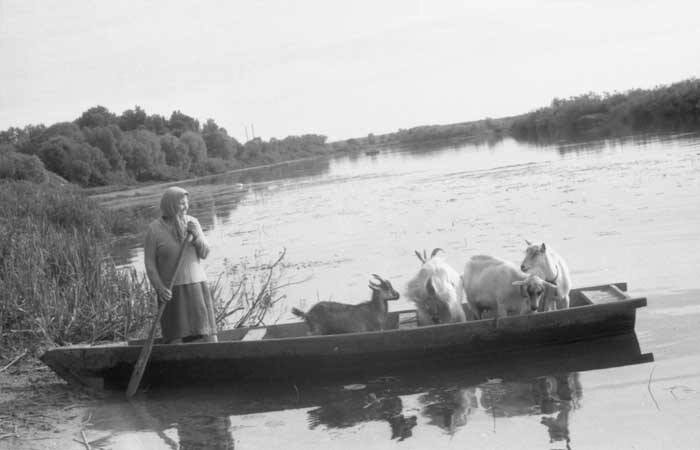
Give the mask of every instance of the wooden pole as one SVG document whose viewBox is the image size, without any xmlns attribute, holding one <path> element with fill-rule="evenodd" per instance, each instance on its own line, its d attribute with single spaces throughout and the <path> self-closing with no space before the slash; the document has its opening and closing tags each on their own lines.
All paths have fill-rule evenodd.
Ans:
<svg viewBox="0 0 700 450">
<path fill-rule="evenodd" d="M 151 326 L 148 337 L 142 348 L 137 361 L 133 369 L 126 393 L 127 398 L 131 398 L 137 391 L 141 380 L 145 371 L 153 346 L 155 338 L 155 333 L 167 303 L 164 300 L 160 305 L 157 313 Z M 188 234 L 179 249 L 176 266 L 167 286 L 168 289 L 172 289 L 173 283 L 182 263 L 185 247 L 191 240 L 191 235 Z"/>
</svg>

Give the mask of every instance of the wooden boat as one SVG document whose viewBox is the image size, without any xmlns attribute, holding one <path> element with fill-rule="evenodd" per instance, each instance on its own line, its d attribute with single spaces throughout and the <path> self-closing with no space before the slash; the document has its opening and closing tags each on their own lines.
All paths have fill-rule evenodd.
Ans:
<svg viewBox="0 0 700 450">
<path fill-rule="evenodd" d="M 574 289 L 570 293 L 570 309 L 492 319 L 417 327 L 415 310 L 390 312 L 385 331 L 336 335 L 308 336 L 306 323 L 300 322 L 253 328 L 240 328 L 219 332 L 219 343 L 196 343 L 154 346 L 142 385 L 156 386 L 182 383 L 195 384 L 287 379 L 304 380 L 323 378 L 378 375 L 393 370 L 414 370 L 418 368 L 463 365 L 475 360 L 506 361 L 537 349 L 613 336 L 634 333 L 636 309 L 646 305 L 646 298 L 629 296 L 626 282 Z M 125 388 L 140 352 L 142 340 L 104 345 L 85 345 L 54 348 L 45 352 L 40 359 L 68 382 L 104 388 Z"/>
</svg>

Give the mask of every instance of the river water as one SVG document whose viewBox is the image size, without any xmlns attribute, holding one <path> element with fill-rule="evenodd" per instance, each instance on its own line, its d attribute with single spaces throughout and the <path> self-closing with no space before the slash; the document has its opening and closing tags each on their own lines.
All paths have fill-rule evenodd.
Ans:
<svg viewBox="0 0 700 450">
<path fill-rule="evenodd" d="M 374 272 L 390 280 L 400 292 L 420 266 L 413 250 L 443 248 L 448 261 L 460 271 L 469 255 L 485 253 L 520 262 L 527 240 L 546 242 L 568 261 L 574 286 L 627 281 L 631 293 L 648 297 L 648 306 L 638 311 L 636 340 L 561 350 L 579 356 L 562 361 L 558 352 L 504 366 L 486 362 L 449 373 L 399 374 L 349 385 L 240 387 L 234 385 L 218 389 L 147 393 L 138 402 L 108 401 L 95 409 L 89 434 L 109 448 L 289 448 L 603 448 L 618 449 L 697 448 L 700 436 L 700 134 L 681 134 L 535 146 L 508 139 L 489 144 L 387 149 L 376 155 L 301 162 L 181 183 L 191 192 L 192 213 L 201 220 L 213 250 L 204 267 L 212 279 L 222 272 L 227 261 L 269 262 L 285 249 L 284 281 L 307 281 L 287 287 L 272 319 L 291 321 L 290 307 L 307 308 L 320 299 L 356 303 L 369 298 L 368 280 Z M 102 198 L 106 205 L 137 204 L 154 213 L 162 186 Z M 142 252 L 138 239 L 122 241 L 115 253 L 121 262 L 141 268 Z M 400 300 L 394 309 L 407 307 Z"/>
</svg>

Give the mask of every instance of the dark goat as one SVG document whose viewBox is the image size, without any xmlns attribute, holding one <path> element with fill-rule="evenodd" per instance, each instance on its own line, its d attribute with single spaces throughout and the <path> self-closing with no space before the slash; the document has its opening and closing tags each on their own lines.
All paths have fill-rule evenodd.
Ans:
<svg viewBox="0 0 700 450">
<path fill-rule="evenodd" d="M 369 282 L 369 286 L 372 291 L 372 297 L 370 301 L 354 305 L 328 301 L 323 301 L 318 303 L 305 313 L 296 308 L 292 308 L 292 313 L 304 319 L 308 325 L 311 335 L 338 334 L 384 330 L 388 311 L 387 301 L 399 299 L 399 293 L 394 290 L 390 282 L 381 278 L 375 274 L 374 276 L 380 283 Z"/>
</svg>

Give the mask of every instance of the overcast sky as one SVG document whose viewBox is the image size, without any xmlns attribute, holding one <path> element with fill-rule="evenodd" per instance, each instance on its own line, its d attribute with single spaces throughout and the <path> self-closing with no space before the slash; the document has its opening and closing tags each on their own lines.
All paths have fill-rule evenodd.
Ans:
<svg viewBox="0 0 700 450">
<path fill-rule="evenodd" d="M 266 138 L 318 132 L 333 140 L 389 132 L 418 125 L 450 123 L 519 114 L 549 104 L 554 97 L 566 97 L 592 91 L 599 93 L 651 87 L 700 76 L 700 1 L 608 1 L 604 0 L 550 1 L 545 0 L 449 2 L 411 0 L 293 1 L 194 1 L 0 0 L 0 128 L 75 120 L 84 110 L 99 104 L 118 114 L 139 104 L 147 113 L 168 116 L 175 109 L 203 121 L 212 118 L 238 140 L 245 140 L 244 126 L 254 124 L 256 135 Z"/>
</svg>

